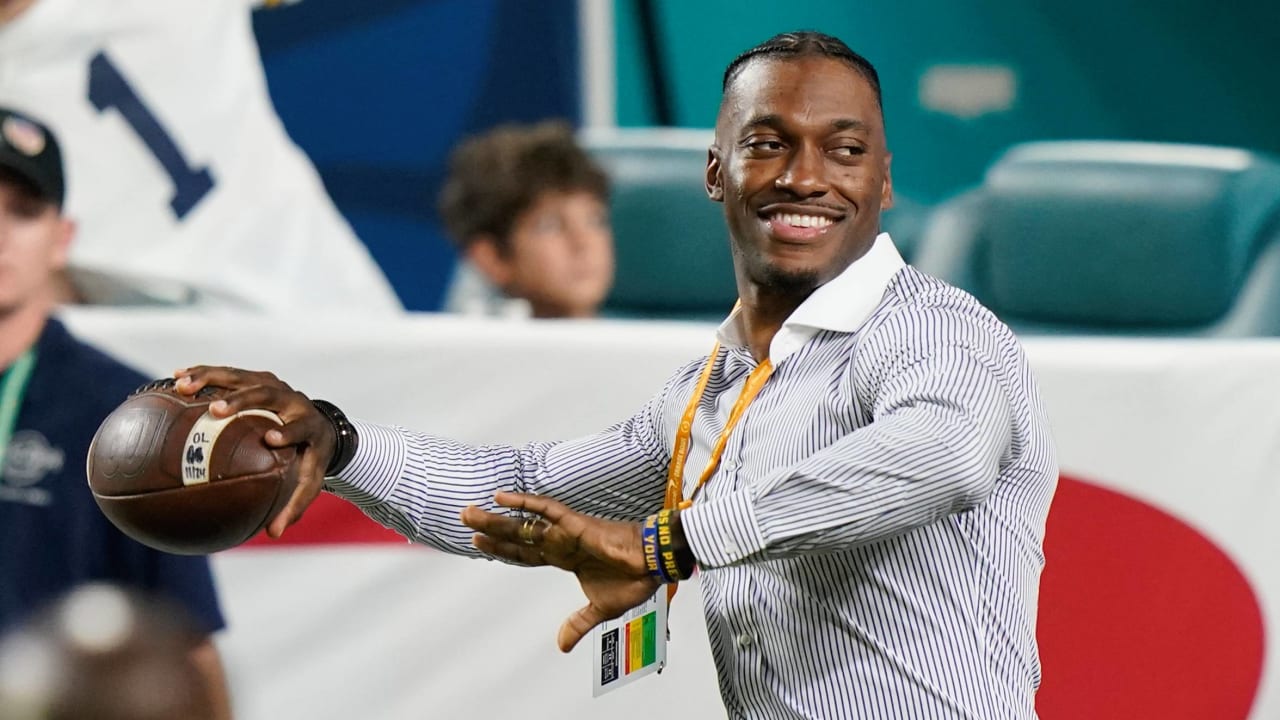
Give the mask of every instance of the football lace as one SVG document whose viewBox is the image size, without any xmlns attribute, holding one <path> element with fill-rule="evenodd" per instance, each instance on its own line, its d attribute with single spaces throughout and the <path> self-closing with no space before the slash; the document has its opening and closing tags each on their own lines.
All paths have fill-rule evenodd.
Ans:
<svg viewBox="0 0 1280 720">
<path fill-rule="evenodd" d="M 151 381 L 145 384 L 136 389 L 130 396 L 142 394 L 147 392 L 158 391 L 176 393 L 176 379 L 172 378 L 166 378 Z M 217 393 L 217 389 L 212 386 L 206 386 L 197 391 L 195 398 L 204 398 L 209 397 Z"/>
</svg>

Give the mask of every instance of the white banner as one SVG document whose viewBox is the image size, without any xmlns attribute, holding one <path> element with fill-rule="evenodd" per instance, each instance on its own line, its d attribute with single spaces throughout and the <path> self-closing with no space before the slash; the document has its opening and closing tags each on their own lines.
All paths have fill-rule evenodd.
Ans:
<svg viewBox="0 0 1280 720">
<path fill-rule="evenodd" d="M 251 21 L 252 0 L 110 0 L 40 0 L 0 29 L 0 105 L 29 114 L 51 128 L 61 144 L 67 187 L 65 213 L 79 225 L 70 260 L 89 296 L 146 294 L 163 301 L 277 310 L 326 309 L 391 314 L 400 310 L 400 302 L 371 255 L 334 206 L 309 158 L 290 140 L 271 103 Z"/>
<path fill-rule="evenodd" d="M 1050 516 L 1040 628 L 1045 677 L 1039 700 L 1041 718 L 1270 718 L 1280 716 L 1279 670 L 1263 661 L 1272 643 L 1266 629 L 1280 610 L 1280 566 L 1272 559 L 1280 541 L 1280 411 L 1280 342 L 1057 339 L 1027 340 L 1053 424 L 1064 478 Z M 583 602 L 572 577 L 455 558 L 398 542 L 331 497 L 280 542 L 257 542 L 215 557 L 215 570 L 230 626 L 220 638 L 239 718 L 398 718 L 502 716 L 584 718 L 723 717 L 696 583 L 683 590 L 673 606 L 667 669 L 660 675 L 593 700 L 587 651 L 561 655 L 553 644 L 559 623 Z M 704 324 L 517 322 L 420 316 L 339 325 L 326 321 L 281 323 L 258 317 L 199 317 L 177 313 L 77 310 L 67 320 L 83 336 L 157 376 L 196 362 L 272 370 L 311 396 L 330 399 L 358 418 L 407 426 L 472 442 L 518 442 L 569 437 L 597 430 L 634 412 L 678 365 L 709 350 L 712 328 Z"/>
</svg>

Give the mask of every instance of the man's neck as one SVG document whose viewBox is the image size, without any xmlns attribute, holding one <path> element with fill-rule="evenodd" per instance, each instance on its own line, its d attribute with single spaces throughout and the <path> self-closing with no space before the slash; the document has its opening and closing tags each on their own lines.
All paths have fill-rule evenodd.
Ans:
<svg viewBox="0 0 1280 720">
<path fill-rule="evenodd" d="M 49 317 L 50 308 L 43 305 L 28 305 L 8 312 L 0 313 L 0 369 L 7 369 L 25 351 L 35 345 Z"/>
<path fill-rule="evenodd" d="M 787 319 L 812 292 L 799 293 L 792 291 L 778 291 L 768 288 L 752 286 L 742 289 L 740 296 L 742 325 L 745 330 L 748 346 L 754 359 L 759 362 L 769 358 L 772 340 Z"/>
</svg>

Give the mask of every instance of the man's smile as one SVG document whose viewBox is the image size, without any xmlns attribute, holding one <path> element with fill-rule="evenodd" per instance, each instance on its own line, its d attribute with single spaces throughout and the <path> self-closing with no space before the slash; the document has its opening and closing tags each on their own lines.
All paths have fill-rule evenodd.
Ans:
<svg viewBox="0 0 1280 720">
<path fill-rule="evenodd" d="M 759 216 L 766 227 L 769 235 L 783 242 L 801 242 L 810 241 L 826 234 L 830 228 L 844 218 L 844 213 L 833 208 L 817 205 L 793 204 L 769 204 L 759 212 Z"/>
</svg>

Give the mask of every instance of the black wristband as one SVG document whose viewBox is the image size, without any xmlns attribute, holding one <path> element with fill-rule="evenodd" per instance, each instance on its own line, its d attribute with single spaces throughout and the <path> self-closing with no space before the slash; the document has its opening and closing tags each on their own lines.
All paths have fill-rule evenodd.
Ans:
<svg viewBox="0 0 1280 720">
<path fill-rule="evenodd" d="M 681 511 L 674 509 L 665 509 L 656 514 L 657 542 L 657 557 L 666 577 L 670 578 L 669 582 L 678 582 L 691 577 L 696 565 L 696 561 L 684 535 L 679 515 Z"/>
<path fill-rule="evenodd" d="M 325 400 L 313 399 L 312 403 L 320 413 L 324 415 L 334 429 L 336 440 L 334 452 L 325 471 L 325 477 L 332 477 L 338 474 L 349 464 L 355 453 L 358 445 L 358 435 L 353 426 L 342 411 L 333 404 Z"/>
<path fill-rule="evenodd" d="M 688 543 L 681 523 L 679 509 L 674 514 L 672 526 L 676 562 L 680 573 L 684 578 L 691 577 L 696 567 L 696 559 Z"/>
</svg>

